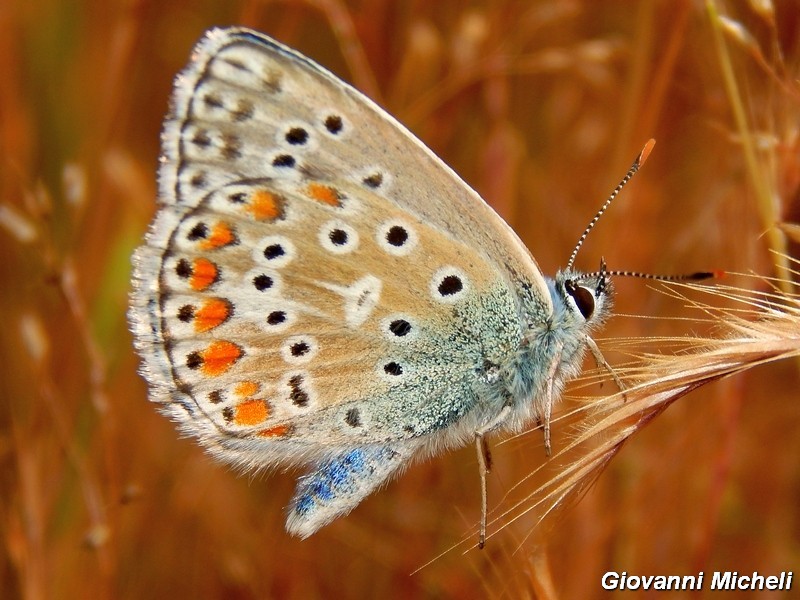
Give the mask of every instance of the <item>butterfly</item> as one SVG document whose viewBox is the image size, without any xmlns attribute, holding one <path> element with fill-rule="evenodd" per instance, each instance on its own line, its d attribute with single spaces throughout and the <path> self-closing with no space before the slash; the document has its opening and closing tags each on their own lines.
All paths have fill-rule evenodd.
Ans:
<svg viewBox="0 0 800 600">
<path fill-rule="evenodd" d="M 485 536 L 487 451 L 484 437 L 493 432 L 518 432 L 540 421 L 549 453 L 551 412 L 566 382 L 579 374 L 587 347 L 605 365 L 590 335 L 610 314 L 611 280 L 604 263 L 598 272 L 583 274 L 572 268 L 577 247 L 565 269 L 547 278 L 516 234 L 467 184 L 396 120 L 369 99 L 309 59 L 262 34 L 244 28 L 210 29 L 194 49 L 190 63 L 175 81 L 161 140 L 158 211 L 143 244 L 135 253 L 129 319 L 151 399 L 216 458 L 245 470 L 305 466 L 288 509 L 287 531 L 305 538 L 352 508 L 414 461 L 475 442 L 481 474 L 482 508 L 481 545 Z M 644 161 L 644 152 L 626 178 Z"/>
</svg>

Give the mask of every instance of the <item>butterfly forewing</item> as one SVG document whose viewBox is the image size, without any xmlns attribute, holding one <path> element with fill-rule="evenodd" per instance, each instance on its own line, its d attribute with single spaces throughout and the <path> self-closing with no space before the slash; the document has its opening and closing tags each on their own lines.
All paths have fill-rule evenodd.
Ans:
<svg viewBox="0 0 800 600">
<path fill-rule="evenodd" d="M 255 32 L 235 29 L 211 31 L 199 45 L 189 68 L 185 71 L 173 99 L 172 116 L 166 125 L 164 139 L 164 164 L 161 170 L 162 201 L 194 205 L 210 190 L 240 178 L 259 177 L 340 179 L 344 173 L 354 183 L 377 191 L 396 204 L 489 255 L 499 272 L 529 281 L 545 292 L 543 277 L 529 253 L 510 228 L 457 175 L 386 112 L 351 87 L 301 55 Z M 226 172 L 204 169 L 203 157 L 230 161 Z"/>
</svg>

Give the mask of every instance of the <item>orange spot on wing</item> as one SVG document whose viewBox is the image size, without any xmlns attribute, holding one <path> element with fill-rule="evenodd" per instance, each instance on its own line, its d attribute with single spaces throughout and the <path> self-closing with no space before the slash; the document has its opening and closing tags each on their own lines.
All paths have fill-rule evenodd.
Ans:
<svg viewBox="0 0 800 600">
<path fill-rule="evenodd" d="M 308 196 L 317 201 L 328 205 L 337 207 L 341 205 L 340 198 L 338 192 L 332 187 L 314 183 L 313 183 L 308 186 L 307 191 Z"/>
<path fill-rule="evenodd" d="M 244 353 L 242 349 L 232 342 L 222 340 L 213 342 L 201 354 L 203 360 L 202 369 L 205 374 L 211 376 L 216 376 L 224 373 L 237 361 L 241 358 Z"/>
<path fill-rule="evenodd" d="M 264 429 L 258 432 L 258 435 L 262 437 L 283 437 L 291 433 L 292 428 L 288 425 L 282 424 L 270 428 Z"/>
<path fill-rule="evenodd" d="M 197 332 L 206 332 L 218 326 L 227 320 L 232 315 L 232 305 L 228 300 L 217 298 L 213 298 L 205 302 L 202 307 L 195 312 L 194 321 L 194 327 Z"/>
<path fill-rule="evenodd" d="M 230 226 L 226 223 L 222 222 L 217 222 L 212 228 L 209 236 L 201 244 L 201 249 L 211 250 L 223 247 L 231 244 L 235 242 L 236 238 Z"/>
<path fill-rule="evenodd" d="M 259 384 L 253 381 L 245 381 L 238 383 L 234 390 L 235 394 L 241 397 L 249 397 L 257 394 L 260 388 Z"/>
<path fill-rule="evenodd" d="M 283 213 L 283 198 L 265 190 L 258 190 L 252 194 L 246 209 L 256 220 L 274 220 L 280 218 Z"/>
<path fill-rule="evenodd" d="M 190 282 L 190 286 L 197 291 L 202 291 L 206 289 L 216 281 L 219 275 L 219 272 L 215 264 L 209 260 L 204 258 L 198 258 L 193 261 Z"/>
<path fill-rule="evenodd" d="M 249 426 L 259 424 L 266 420 L 269 415 L 269 410 L 266 403 L 261 400 L 248 400 L 235 406 L 234 422 L 238 425 Z"/>
</svg>

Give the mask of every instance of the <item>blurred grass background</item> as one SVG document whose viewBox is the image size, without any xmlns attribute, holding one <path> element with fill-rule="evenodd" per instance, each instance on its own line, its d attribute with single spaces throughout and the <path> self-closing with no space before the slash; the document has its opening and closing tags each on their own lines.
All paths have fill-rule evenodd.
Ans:
<svg viewBox="0 0 800 600">
<path fill-rule="evenodd" d="M 800 15 L 795 2 L 601 1 L 392 2 L 327 0 L 198 2 L 6 0 L 0 7 L 0 307 L 7 321 L 0 329 L 0 596 L 4 598 L 120 598 L 599 597 L 602 573 L 687 574 L 725 570 L 776 572 L 800 568 L 800 413 L 797 362 L 776 363 L 715 384 L 680 400 L 629 443 L 580 502 L 528 537 L 535 519 L 523 519 L 492 537 L 484 551 L 454 549 L 411 577 L 410 572 L 473 533 L 480 507 L 476 460 L 471 446 L 417 466 L 352 512 L 303 543 L 285 535 L 282 522 L 294 479 L 289 473 L 248 479 L 212 462 L 148 404 L 125 320 L 131 255 L 154 211 L 159 132 L 174 74 L 186 63 L 193 44 L 209 26 L 240 24 L 259 29 L 308 55 L 363 90 L 410 127 L 513 225 L 547 274 L 562 266 L 584 226 L 650 136 L 659 141 L 646 166 L 598 226 L 578 258 L 578 267 L 592 270 L 604 255 L 612 268 L 668 273 L 714 268 L 778 275 L 769 249 L 798 253 L 775 224 L 800 220 L 799 119 Z M 683 314 L 681 304 L 639 281 L 618 281 L 617 312 L 654 318 L 614 317 L 600 337 L 680 335 L 693 327 L 667 318 Z M 544 460 L 540 432 L 530 432 L 525 443 L 494 445 L 495 470 L 490 478 L 490 507 L 502 509 L 502 494 Z"/>
</svg>

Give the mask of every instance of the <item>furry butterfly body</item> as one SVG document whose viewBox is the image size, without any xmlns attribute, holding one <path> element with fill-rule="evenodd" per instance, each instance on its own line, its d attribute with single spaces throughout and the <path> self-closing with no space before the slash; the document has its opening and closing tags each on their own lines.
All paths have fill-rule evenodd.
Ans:
<svg viewBox="0 0 800 600">
<path fill-rule="evenodd" d="M 136 252 L 130 319 L 152 400 L 219 459 L 246 469 L 307 465 L 289 509 L 287 530 L 303 538 L 348 511 L 413 460 L 476 440 L 495 430 L 518 431 L 538 418 L 549 432 L 550 412 L 565 382 L 578 374 L 590 331 L 608 314 L 609 283 L 604 272 L 587 277 L 570 270 L 545 279 L 529 252 L 505 222 L 441 161 L 381 108 L 312 61 L 257 32 L 235 28 L 211 30 L 198 44 L 188 67 L 176 80 L 162 138 L 158 212 L 143 245 Z"/>
</svg>

